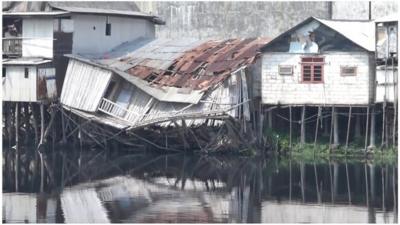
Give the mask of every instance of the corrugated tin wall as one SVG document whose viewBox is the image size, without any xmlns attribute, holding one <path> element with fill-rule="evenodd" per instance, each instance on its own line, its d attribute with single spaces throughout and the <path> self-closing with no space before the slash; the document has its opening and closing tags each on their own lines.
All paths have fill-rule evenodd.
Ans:
<svg viewBox="0 0 400 225">
<path fill-rule="evenodd" d="M 85 111 L 91 112 L 95 112 L 104 94 L 112 75 L 112 72 L 103 69 L 79 62 L 79 61 L 71 59 L 68 66 L 61 96 L 61 103 L 68 106 Z"/>
</svg>

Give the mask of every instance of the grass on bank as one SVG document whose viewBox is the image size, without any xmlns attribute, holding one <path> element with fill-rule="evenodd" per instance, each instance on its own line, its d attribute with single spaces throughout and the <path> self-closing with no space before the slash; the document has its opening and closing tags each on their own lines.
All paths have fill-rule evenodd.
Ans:
<svg viewBox="0 0 400 225">
<path fill-rule="evenodd" d="M 319 137 L 315 146 L 311 143 L 300 144 L 298 138 L 292 138 L 292 146 L 290 149 L 290 139 L 288 134 L 284 133 L 279 133 L 273 130 L 267 129 L 264 133 L 264 137 L 269 145 L 269 149 L 273 151 L 271 152 L 289 155 L 294 159 L 297 159 L 303 161 L 310 161 L 320 160 L 324 161 L 333 159 L 342 161 L 343 160 L 358 160 L 356 161 L 365 160 L 372 161 L 377 164 L 397 164 L 397 156 L 398 152 L 396 147 L 386 148 L 382 149 L 378 147 L 364 151 L 364 141 L 360 139 L 354 141 L 350 143 L 347 149 L 342 145 L 330 148 L 329 141 L 329 137 Z"/>
</svg>

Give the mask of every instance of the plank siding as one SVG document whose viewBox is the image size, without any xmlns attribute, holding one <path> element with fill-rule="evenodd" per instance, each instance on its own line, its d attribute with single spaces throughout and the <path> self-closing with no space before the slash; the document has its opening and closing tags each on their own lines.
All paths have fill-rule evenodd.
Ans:
<svg viewBox="0 0 400 225">
<path fill-rule="evenodd" d="M 6 66 L 6 77 L 2 78 L 3 80 L 3 101 L 26 102 L 37 102 L 37 97 L 36 92 L 37 90 L 36 86 L 37 82 L 37 70 L 35 66 Z M 27 78 L 25 78 L 25 68 L 28 68 L 29 74 Z"/>
<path fill-rule="evenodd" d="M 112 73 L 106 70 L 86 64 L 80 62 L 75 60 L 70 60 L 66 73 L 66 75 L 61 96 L 61 103 L 70 107 L 90 112 L 95 112 L 100 102 L 111 79 Z"/>
<path fill-rule="evenodd" d="M 27 19 L 23 19 L 22 34 L 23 34 L 22 49 L 22 57 L 38 57 L 53 58 L 53 19 L 33 18 L 29 18 Z"/>
</svg>

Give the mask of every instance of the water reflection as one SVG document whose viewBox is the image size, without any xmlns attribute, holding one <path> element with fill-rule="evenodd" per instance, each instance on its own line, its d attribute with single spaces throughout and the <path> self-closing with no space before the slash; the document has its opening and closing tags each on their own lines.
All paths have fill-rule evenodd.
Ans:
<svg viewBox="0 0 400 225">
<path fill-rule="evenodd" d="M 377 165 L 370 162 L 329 161 L 309 162 L 296 161 L 285 158 L 278 159 L 231 157 L 189 156 L 181 155 L 121 154 L 103 151 L 75 151 L 71 149 L 64 149 L 47 153 L 36 153 L 28 149 L 20 157 L 18 172 L 16 171 L 14 150 L 3 150 L 3 222 L 53 223 L 58 222 L 102 223 L 117 222 L 143 223 L 192 222 L 246 222 L 266 223 L 299 222 L 356 222 L 397 223 L 397 165 Z M 17 183 L 15 173 L 19 174 Z"/>
</svg>

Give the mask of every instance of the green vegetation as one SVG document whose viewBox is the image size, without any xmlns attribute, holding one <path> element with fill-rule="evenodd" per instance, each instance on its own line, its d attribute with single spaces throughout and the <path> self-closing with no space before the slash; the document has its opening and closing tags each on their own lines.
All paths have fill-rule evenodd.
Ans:
<svg viewBox="0 0 400 225">
<path fill-rule="evenodd" d="M 297 138 L 292 138 L 292 148 L 290 148 L 290 144 L 289 135 L 285 133 L 279 133 L 273 130 L 267 129 L 264 134 L 270 149 L 275 153 L 291 155 L 291 159 L 309 162 L 322 161 L 326 162 L 330 160 L 349 161 L 362 161 L 367 160 L 377 164 L 397 164 L 397 148 L 389 148 L 383 149 L 377 148 L 373 149 L 369 149 L 365 153 L 363 140 L 357 140 L 351 143 L 347 149 L 343 146 L 332 146 L 330 149 L 329 138 L 320 138 L 314 147 L 313 143 L 300 144 Z"/>
</svg>

